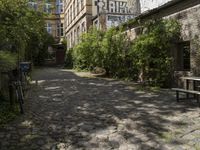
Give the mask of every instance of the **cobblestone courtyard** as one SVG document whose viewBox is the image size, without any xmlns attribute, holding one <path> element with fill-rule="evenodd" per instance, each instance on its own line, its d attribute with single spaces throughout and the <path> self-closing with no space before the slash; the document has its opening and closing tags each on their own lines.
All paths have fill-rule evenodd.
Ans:
<svg viewBox="0 0 200 150">
<path fill-rule="evenodd" d="M 190 150 L 195 149 L 200 149 L 200 110 L 195 102 L 181 102 L 177 104 L 173 93 L 169 90 L 162 90 L 159 92 L 146 92 L 138 90 L 134 84 L 109 79 L 93 78 L 86 73 L 77 73 L 73 71 L 58 69 L 60 68 L 46 68 L 39 69 L 34 73 L 33 80 L 38 80 L 37 85 L 34 83 L 27 97 L 25 108 L 25 114 L 19 117 L 5 127 L 0 128 L 0 150 L 38 150 L 42 149 L 47 150 L 84 149 L 88 150 L 93 149 L 107 150 L 111 149 L 130 150 L 143 150 L 156 149 L 160 150 L 171 149 L 177 149 L 179 150 L 186 149 Z"/>
</svg>

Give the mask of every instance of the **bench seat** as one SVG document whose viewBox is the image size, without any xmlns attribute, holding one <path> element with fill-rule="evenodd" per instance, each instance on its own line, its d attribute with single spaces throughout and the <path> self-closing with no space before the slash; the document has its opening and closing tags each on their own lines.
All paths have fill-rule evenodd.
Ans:
<svg viewBox="0 0 200 150">
<path fill-rule="evenodd" d="M 173 91 L 179 91 L 184 93 L 188 93 L 200 95 L 200 91 L 196 91 L 183 89 L 179 88 L 172 88 Z"/>
<path fill-rule="evenodd" d="M 200 95 L 200 91 L 189 90 L 178 88 L 172 88 L 173 91 L 176 91 L 176 98 L 178 103 L 180 99 L 179 96 L 179 92 L 190 94 L 194 94 L 195 99 L 196 98 L 200 108 L 200 101 L 199 100 L 200 96 L 198 95 Z M 188 96 L 187 97 L 188 99 Z"/>
</svg>

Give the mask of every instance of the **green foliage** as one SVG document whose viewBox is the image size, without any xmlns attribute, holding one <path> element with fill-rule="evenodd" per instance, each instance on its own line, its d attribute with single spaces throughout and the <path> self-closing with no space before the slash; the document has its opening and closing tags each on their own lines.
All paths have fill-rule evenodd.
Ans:
<svg viewBox="0 0 200 150">
<path fill-rule="evenodd" d="M 111 29 L 106 32 L 100 31 L 96 29 L 92 29 L 87 33 L 83 34 L 81 41 L 73 50 L 73 59 L 74 67 L 79 69 L 83 69 L 92 70 L 96 67 L 101 67 L 105 69 L 108 75 L 119 78 L 138 79 L 139 77 L 141 81 L 148 81 L 154 86 L 165 86 L 168 78 L 170 74 L 171 68 L 172 59 L 170 55 L 170 49 L 172 46 L 174 41 L 179 38 L 180 30 L 180 24 L 173 20 L 154 20 L 146 23 L 143 27 L 143 34 L 137 37 L 134 41 L 130 41 L 130 40 L 126 33 L 118 29 Z"/>
<path fill-rule="evenodd" d="M 13 54 L 9 52 L 4 51 L 0 51 L 0 70 L 3 72 L 5 72 L 13 69 L 16 68 L 17 64 L 17 58 L 16 54 Z"/>
<path fill-rule="evenodd" d="M 19 56 L 20 60 L 27 60 L 31 61 L 31 60 L 35 61 L 34 57 L 35 58 L 36 58 L 42 55 L 46 55 L 47 49 L 45 45 L 50 43 L 47 42 L 49 36 L 44 28 L 45 23 L 43 14 L 39 12 L 37 12 L 33 10 L 28 7 L 28 1 L 26 0 L 0 0 L 0 20 L 1 18 L 0 25 L 0 49 L 6 50 L 12 52 L 18 53 L 20 57 Z"/>
<path fill-rule="evenodd" d="M 69 49 L 66 53 L 65 63 L 65 67 L 69 68 L 69 69 L 73 68 L 73 56 L 72 55 L 73 49 Z"/>
<path fill-rule="evenodd" d="M 14 69 L 17 65 L 18 61 L 31 61 L 38 65 L 42 64 L 47 55 L 48 46 L 54 43 L 53 37 L 49 35 L 45 29 L 45 24 L 44 15 L 41 13 L 33 10 L 28 7 L 28 0 L 0 0 L 0 72 L 4 71 L 8 71 Z M 15 109 L 9 109 L 9 105 L 6 101 L 2 101 L 2 96 L 0 96 L 0 124 L 1 124 L 9 120 L 15 116 Z M 7 94 L 9 89 L 4 88 L 3 88 Z M 1 89 L 0 94 L 4 94 Z M 7 102 L 8 100 L 7 96 L 6 98 Z"/>
<path fill-rule="evenodd" d="M 126 22 L 121 24 L 120 27 L 124 32 L 125 30 L 133 28 L 135 25 L 139 24 L 139 20 L 135 19 L 131 19 Z M 119 28 L 118 26 L 117 28 Z"/>
<path fill-rule="evenodd" d="M 129 39 L 126 34 L 127 33 L 123 33 L 114 29 L 109 29 L 111 30 L 107 31 L 104 37 L 101 45 L 102 45 L 101 49 L 103 53 L 103 57 L 102 62 L 103 60 L 103 65 L 102 67 L 106 69 L 107 73 L 112 76 L 119 78 L 134 78 L 133 72 L 137 72 L 137 70 L 135 70 L 132 63 L 132 59 L 129 55 L 129 51 L 131 47 L 131 43 Z"/>
<path fill-rule="evenodd" d="M 102 60 L 101 43 L 102 39 L 104 35 L 104 33 L 103 32 L 98 30 L 94 28 L 91 28 L 88 33 L 84 33 L 82 36 L 81 42 L 75 47 L 73 51 L 74 65 L 75 68 L 83 69 L 87 69 L 90 70 L 97 66 L 102 66 Z"/>
<path fill-rule="evenodd" d="M 19 111 L 17 107 L 11 108 L 9 104 L 7 103 L 2 103 L 1 101 L 0 106 L 0 127 L 4 125 L 10 121 L 12 121 L 19 113 Z"/>
<path fill-rule="evenodd" d="M 141 77 L 142 79 L 140 80 L 146 80 L 151 81 L 152 84 L 162 86 L 166 85 L 166 82 L 170 74 L 171 68 L 172 59 L 170 55 L 170 49 L 173 45 L 173 40 L 177 39 L 179 36 L 180 30 L 180 26 L 176 21 L 172 20 L 159 20 L 155 21 L 147 22 L 144 28 L 144 34 L 140 36 L 135 40 L 132 48 L 131 55 L 135 57 L 134 61 L 138 69 L 140 68 Z"/>
</svg>

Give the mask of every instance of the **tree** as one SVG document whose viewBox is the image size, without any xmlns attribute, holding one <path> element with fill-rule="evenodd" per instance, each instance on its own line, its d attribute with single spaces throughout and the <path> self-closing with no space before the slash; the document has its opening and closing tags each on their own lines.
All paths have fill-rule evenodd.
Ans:
<svg viewBox="0 0 200 150">
<path fill-rule="evenodd" d="M 147 22 L 145 26 L 143 28 L 143 34 L 138 37 L 134 42 L 132 50 L 132 56 L 134 56 L 135 57 L 134 62 L 135 63 L 137 68 L 140 69 L 140 76 L 142 81 L 145 80 L 152 81 L 152 84 L 162 86 L 166 85 L 166 82 L 169 77 L 171 69 L 172 58 L 170 55 L 170 50 L 173 45 L 173 41 L 177 41 L 179 39 L 180 31 L 180 26 L 178 22 L 174 20 L 154 20 Z"/>
<path fill-rule="evenodd" d="M 49 41 L 50 37 L 44 28 L 45 23 L 44 18 L 42 13 L 34 11 L 28 7 L 28 1 L 24 0 L 0 0 L 0 36 L 1 34 L 0 41 L 0 50 L 9 51 L 13 53 L 17 53 L 20 60 L 32 60 L 37 61 L 33 58 L 36 58 L 41 55 L 41 52 L 45 50 L 46 44 L 51 44 L 53 40 Z M 47 50 L 48 49 L 46 49 L 45 54 Z"/>
</svg>

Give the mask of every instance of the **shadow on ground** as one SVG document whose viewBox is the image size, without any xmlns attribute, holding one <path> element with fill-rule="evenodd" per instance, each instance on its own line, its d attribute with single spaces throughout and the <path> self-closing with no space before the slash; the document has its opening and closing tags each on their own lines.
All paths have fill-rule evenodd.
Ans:
<svg viewBox="0 0 200 150">
<path fill-rule="evenodd" d="M 169 90 L 165 90 L 155 93 L 138 91 L 135 87 L 116 80 L 110 80 L 95 78 L 85 78 L 77 76 L 71 71 L 64 70 L 57 68 L 44 68 L 36 71 L 33 80 L 37 80 L 38 85 L 33 84 L 32 89 L 28 97 L 26 104 L 26 114 L 20 117 L 5 128 L 0 129 L 0 148 L 3 149 L 60 149 L 142 149 L 170 149 L 162 139 L 164 133 L 169 132 L 171 128 L 180 128 L 187 125 L 187 121 L 180 121 L 179 116 L 185 113 L 197 111 L 196 103 L 176 103 L 174 95 Z M 169 145 L 179 146 L 184 144 L 183 141 L 175 140 Z"/>
</svg>

